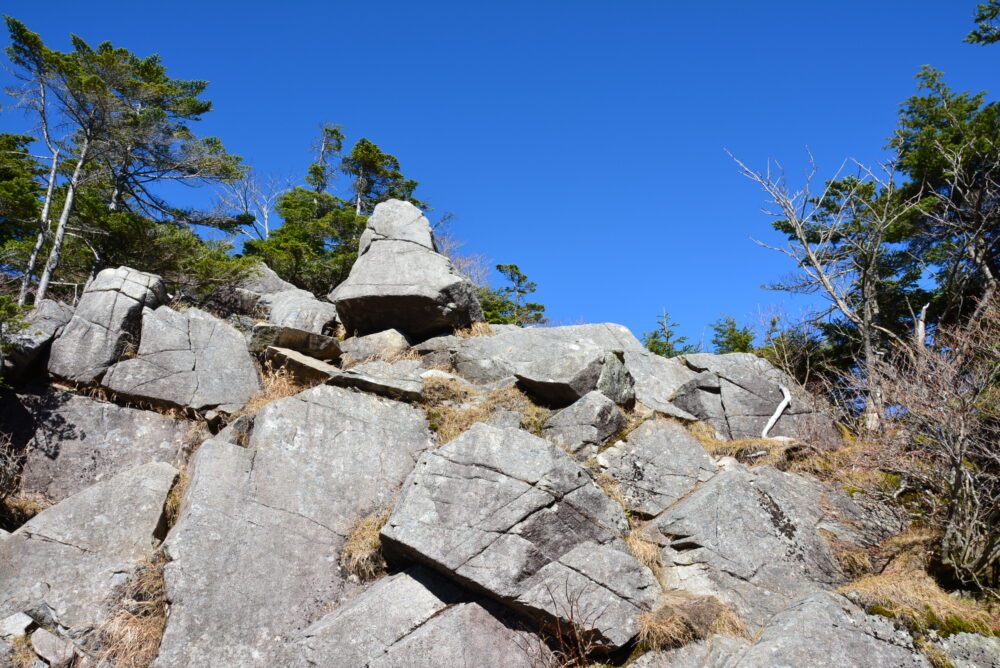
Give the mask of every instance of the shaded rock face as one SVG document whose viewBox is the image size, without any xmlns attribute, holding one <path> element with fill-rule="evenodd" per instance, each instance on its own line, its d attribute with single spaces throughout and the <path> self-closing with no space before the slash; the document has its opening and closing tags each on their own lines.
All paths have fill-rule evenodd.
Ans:
<svg viewBox="0 0 1000 668">
<path fill-rule="evenodd" d="M 195 444 L 203 432 L 194 423 L 174 419 L 152 412 L 129 408 L 65 392 L 52 390 L 40 395 L 19 395 L 19 400 L 27 421 L 16 430 L 25 454 L 20 491 L 40 493 L 53 500 L 58 501 L 132 468 L 154 461 L 179 465 L 185 449 Z"/>
<path fill-rule="evenodd" d="M 613 401 L 598 391 L 591 391 L 570 406 L 557 413 L 547 420 L 543 427 L 543 436 L 555 444 L 568 450 L 577 456 L 586 457 L 596 452 L 611 436 L 624 428 L 627 423 L 627 418 Z"/>
<path fill-rule="evenodd" d="M 377 205 L 362 237 L 358 258 L 349 275 L 329 296 L 349 334 L 364 335 L 394 328 L 406 335 L 421 339 L 485 320 L 473 285 L 456 271 L 448 259 L 434 251 L 428 220 L 414 205 L 397 200 L 390 200 Z"/>
<path fill-rule="evenodd" d="M 566 620 L 573 606 L 590 610 L 585 625 L 612 646 L 622 646 L 636 634 L 635 616 L 654 604 L 660 588 L 651 572 L 626 553 L 620 539 L 628 527 L 621 507 L 606 497 L 570 456 L 526 432 L 478 424 L 448 444 L 421 457 L 381 534 L 385 546 L 399 557 L 410 557 L 516 608 L 545 620 Z"/>
<path fill-rule="evenodd" d="M 699 443 L 681 425 L 665 420 L 648 420 L 630 433 L 626 441 L 616 443 L 598 455 L 598 464 L 614 479 L 619 482 L 627 507 L 646 516 L 656 516 L 694 489 L 697 484 L 709 480 L 716 472 L 716 465 Z"/>
<path fill-rule="evenodd" d="M 76 310 L 58 338 L 53 342 L 48 367 L 49 373 L 75 382 L 88 383 L 100 378 L 108 368 L 120 358 L 127 344 L 133 341 L 138 330 L 144 308 L 154 308 L 167 301 L 166 289 L 160 277 L 125 267 L 102 270 L 86 287 Z"/>
<path fill-rule="evenodd" d="M 172 560 L 165 569 L 171 613 L 156 666 L 282 666 L 285 643 L 323 615 L 323 611 L 357 589 L 340 574 L 337 561 L 347 533 L 363 516 L 392 501 L 420 453 L 432 443 L 422 412 L 407 405 L 330 386 L 321 386 L 264 406 L 257 415 L 246 448 L 212 439 L 201 446 L 194 456 L 189 490 L 180 519 L 165 544 Z"/>
<path fill-rule="evenodd" d="M 141 559 L 147 556 L 162 537 L 164 526 L 163 504 L 178 472 L 166 463 L 151 463 L 127 471 L 87 489 L 42 512 L 0 543 L 0 619 L 19 612 L 27 613 L 39 624 L 80 634 L 102 621 L 104 608 L 100 605 Z"/>
<path fill-rule="evenodd" d="M 830 418 L 816 411 L 809 398 L 791 379 L 762 359 L 749 353 L 733 353 L 724 355 L 698 354 L 687 355 L 682 358 L 684 364 L 697 374 L 677 391 L 673 401 L 679 407 L 713 426 L 723 439 L 760 438 L 763 429 L 784 398 L 779 386 L 783 386 L 792 393 L 791 401 L 769 433 L 770 438 L 783 436 L 802 439 L 817 444 L 837 444 L 841 439 L 838 430 Z"/>
<path fill-rule="evenodd" d="M 795 668 L 807 666 L 862 666 L 874 668 L 928 668 L 931 664 L 914 650 L 912 641 L 906 633 L 897 630 L 884 618 L 867 615 L 843 597 L 823 591 L 798 601 L 772 618 L 757 639 L 752 642 L 719 636 L 668 652 L 649 652 L 629 664 L 638 668 L 745 668 L 764 666 L 779 668 Z"/>
<path fill-rule="evenodd" d="M 297 351 L 284 348 L 268 346 L 264 352 L 264 359 L 276 368 L 281 368 L 289 372 L 296 381 L 304 385 L 311 386 L 324 382 L 341 371 L 331 363 L 317 359 Z"/>
<path fill-rule="evenodd" d="M 25 318 L 28 327 L 12 337 L 11 348 L 4 356 L 3 377 L 9 380 L 20 378 L 39 357 L 43 354 L 60 331 L 72 319 L 73 309 L 59 302 L 45 299 L 35 306 Z"/>
<path fill-rule="evenodd" d="M 199 410 L 214 408 L 235 411 L 261 388 L 257 369 L 247 349 L 244 337 L 234 328 L 218 318 L 193 307 L 179 313 L 164 305 L 143 318 L 141 341 L 135 358 L 124 360 L 109 370 L 102 382 L 107 388 L 124 395 Z"/>
</svg>

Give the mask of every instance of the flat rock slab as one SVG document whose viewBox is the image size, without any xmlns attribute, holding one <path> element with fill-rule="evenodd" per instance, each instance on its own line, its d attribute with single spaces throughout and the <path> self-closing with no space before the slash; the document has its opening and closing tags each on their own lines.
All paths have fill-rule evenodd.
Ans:
<svg viewBox="0 0 1000 668">
<path fill-rule="evenodd" d="M 101 482 L 43 511 L 0 543 L 0 619 L 22 611 L 46 626 L 82 633 L 102 621 L 104 610 L 101 604 L 133 569 L 139 560 L 147 556 L 162 537 L 165 499 L 177 475 L 176 469 L 166 463 L 150 463 Z"/>
<path fill-rule="evenodd" d="M 88 383 L 97 379 L 120 358 L 128 343 L 135 340 L 144 308 L 154 308 L 167 301 L 166 289 L 161 277 L 124 267 L 102 270 L 86 287 L 76 309 L 60 335 L 52 344 L 48 367 L 49 373 L 75 382 Z"/>
<path fill-rule="evenodd" d="M 267 347 L 264 352 L 264 359 L 277 367 L 285 369 L 300 383 L 307 385 L 313 385 L 322 383 L 340 372 L 339 368 L 330 363 L 319 360 L 297 351 L 278 347 Z"/>
<path fill-rule="evenodd" d="M 637 632 L 634 617 L 654 602 L 660 590 L 652 573 L 624 552 L 621 539 L 628 526 L 621 507 L 603 494 L 571 456 L 541 439 L 516 429 L 503 429 L 480 423 L 441 448 L 425 453 L 412 473 L 381 535 L 387 550 L 399 557 L 413 558 L 508 605 L 550 622 L 565 618 L 565 601 L 550 593 L 563 589 L 572 597 L 584 597 L 598 591 L 603 605 L 586 618 L 586 631 L 596 633 L 613 646 L 622 646 Z M 590 562 L 594 569 L 580 566 Z"/>
<path fill-rule="evenodd" d="M 720 473 L 652 521 L 652 538 L 664 546 L 662 554 L 670 586 L 703 595 L 714 595 L 733 606 L 749 623 L 760 626 L 795 599 L 840 585 L 846 580 L 819 529 L 836 521 L 824 511 L 823 497 L 829 491 L 818 482 L 766 466 L 750 471 L 737 464 Z"/>
<path fill-rule="evenodd" d="M 370 362 L 345 370 L 339 370 L 327 380 L 328 384 L 344 387 L 352 387 L 363 391 L 406 401 L 420 401 L 423 391 L 422 367 L 419 361 L 405 360 L 391 364 L 380 361 Z"/>
<path fill-rule="evenodd" d="M 656 516 L 690 492 L 700 483 L 707 481 L 716 473 L 717 466 L 701 445 L 683 426 L 667 420 L 655 419 L 646 421 L 629 434 L 627 440 L 613 445 L 598 455 L 598 462 L 612 478 L 619 482 L 628 508 L 647 516 Z"/>
<path fill-rule="evenodd" d="M 567 406 L 593 391 L 601 392 L 617 404 L 629 405 L 634 402 L 633 379 L 623 365 L 621 351 L 608 352 L 591 350 L 568 354 L 535 362 L 524 366 L 514 374 L 520 384 L 527 392 L 549 405 Z"/>
<path fill-rule="evenodd" d="M 261 387 L 257 370 L 241 333 L 225 322 L 195 307 L 179 312 L 164 305 L 144 317 L 140 344 L 135 358 L 122 361 L 109 370 L 102 382 L 107 388 L 124 395 L 197 410 L 216 408 L 233 412 L 243 406 Z"/>
<path fill-rule="evenodd" d="M 420 339 L 467 326 L 485 319 L 473 285 L 455 269 L 447 258 L 425 245 L 430 236 L 430 226 L 425 216 L 414 205 L 398 200 L 390 200 L 378 204 L 369 220 L 356 261 L 347 279 L 328 296 L 334 304 L 347 332 L 353 335 L 365 335 L 393 328 L 407 335 Z"/>
<path fill-rule="evenodd" d="M 10 350 L 5 352 L 4 358 L 3 375 L 8 381 L 23 376 L 28 369 L 43 353 L 63 327 L 71 320 L 73 312 L 72 307 L 46 298 L 36 305 L 25 317 L 27 327 L 11 337 Z"/>
<path fill-rule="evenodd" d="M 67 668 L 71 666 L 77 655 L 76 648 L 71 640 L 61 638 L 41 627 L 31 634 L 31 645 L 37 655 L 43 659 L 52 668 Z"/>
<path fill-rule="evenodd" d="M 172 560 L 165 569 L 171 612 L 156 667 L 283 666 L 286 644 L 333 605 L 357 590 L 340 572 L 337 562 L 347 534 L 362 517 L 391 502 L 420 453 L 431 446 L 431 436 L 421 411 L 405 404 L 325 385 L 265 405 L 257 414 L 246 448 L 212 439 L 201 446 L 193 458 L 190 485 L 182 512 L 165 545 Z"/>
<path fill-rule="evenodd" d="M 258 308 L 266 313 L 268 322 L 275 325 L 299 329 L 318 334 L 333 334 L 339 324 L 337 309 L 334 304 L 318 299 L 310 292 L 298 288 L 262 295 L 256 304 Z"/>
<path fill-rule="evenodd" d="M 322 360 L 333 360 L 339 358 L 341 354 L 341 350 L 336 338 L 300 329 L 265 323 L 260 323 L 255 325 L 251 333 L 248 349 L 250 353 L 257 354 L 264 352 L 267 347 L 277 347 L 294 350 L 314 358 Z"/>
<path fill-rule="evenodd" d="M 596 452 L 612 436 L 626 427 L 627 419 L 619 407 L 610 399 L 598 391 L 591 391 L 568 407 L 560 411 L 547 420 L 543 427 L 543 436 L 557 445 L 566 449 L 575 455 L 586 457 Z"/>
<path fill-rule="evenodd" d="M 40 493 L 57 502 L 136 466 L 156 461 L 179 465 L 185 451 L 200 442 L 204 435 L 203 430 L 193 422 L 175 419 L 154 412 L 125 407 L 57 390 L 50 390 L 40 395 L 21 394 L 18 398 L 28 422 L 19 434 L 24 440 L 25 461 L 21 479 L 20 491 Z"/>
</svg>

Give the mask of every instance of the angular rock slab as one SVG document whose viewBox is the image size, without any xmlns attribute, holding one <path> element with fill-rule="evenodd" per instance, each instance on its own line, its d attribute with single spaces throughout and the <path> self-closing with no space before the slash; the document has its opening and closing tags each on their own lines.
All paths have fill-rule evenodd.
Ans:
<svg viewBox="0 0 1000 668">
<path fill-rule="evenodd" d="M 622 362 L 623 352 L 584 351 L 538 361 L 524 367 L 514 374 L 520 383 L 528 392 L 547 404 L 567 406 L 592 391 L 599 391 L 617 404 L 630 406 L 634 401 L 634 381 Z"/>
<path fill-rule="evenodd" d="M 287 370 L 299 383 L 310 386 L 322 383 L 340 372 L 339 368 L 329 363 L 314 358 L 297 351 L 278 347 L 267 347 L 264 352 L 264 359 L 276 367 Z"/>
<path fill-rule="evenodd" d="M 333 334 L 339 324 L 337 309 L 333 304 L 319 300 L 309 291 L 298 289 L 292 289 L 260 296 L 256 307 L 266 312 L 268 322 L 275 325 L 299 329 L 318 334 Z"/>
<path fill-rule="evenodd" d="M 591 391 L 568 407 L 560 411 L 547 420 L 543 427 L 543 436 L 559 446 L 567 449 L 574 454 L 585 457 L 595 453 L 611 436 L 625 428 L 628 420 L 616 404 L 598 391 Z"/>
<path fill-rule="evenodd" d="M 120 362 L 110 369 L 102 381 L 103 385 L 114 391 L 125 395 L 197 410 L 216 408 L 233 412 L 243 406 L 261 387 L 257 369 L 240 332 L 225 322 L 196 308 L 191 308 L 181 312 L 162 306 L 144 317 L 140 344 L 136 357 Z"/>
<path fill-rule="evenodd" d="M 73 308 L 58 302 L 45 298 L 24 317 L 28 327 L 11 337 L 11 348 L 4 356 L 3 376 L 9 380 L 22 377 L 34 361 L 38 359 L 64 326 L 72 319 Z"/>
<path fill-rule="evenodd" d="M 633 616 L 652 605 L 660 590 L 652 573 L 626 553 L 620 539 L 628 527 L 622 509 L 597 488 L 585 471 L 565 452 L 525 432 L 480 423 L 441 448 L 425 453 L 404 485 L 403 492 L 381 534 L 385 548 L 397 556 L 413 558 L 508 605 L 550 621 L 566 616 L 565 601 L 549 593 L 568 586 L 572 597 L 589 596 L 592 590 L 603 592 L 605 605 L 587 618 L 586 631 L 595 633 L 614 646 L 622 646 L 637 633 Z M 595 564 L 593 571 L 580 565 L 589 562 Z M 601 568 L 606 563 L 613 563 L 615 568 Z"/>
<path fill-rule="evenodd" d="M 795 599 L 842 584 L 845 578 L 819 529 L 835 522 L 823 509 L 823 500 L 828 491 L 818 482 L 766 466 L 750 471 L 737 464 L 720 473 L 652 521 L 650 537 L 664 546 L 661 554 L 667 569 L 668 585 L 697 594 L 713 595 L 730 604 L 750 623 L 760 626 Z"/>
<path fill-rule="evenodd" d="M 344 371 L 338 371 L 327 380 L 328 384 L 344 387 L 351 387 L 364 391 L 400 400 L 417 401 L 422 397 L 423 387 L 423 380 L 421 376 L 422 367 L 419 361 L 405 360 L 392 364 L 380 361 L 365 363 Z"/>
<path fill-rule="evenodd" d="M 133 340 L 138 330 L 144 308 L 154 308 L 167 301 L 166 289 L 161 277 L 124 267 L 102 270 L 85 288 L 75 312 L 57 339 L 53 341 L 48 367 L 50 373 L 75 382 L 88 383 L 98 378 L 120 358 L 128 342 Z"/>
<path fill-rule="evenodd" d="M 420 211 L 410 203 L 390 199 L 377 205 L 364 234 L 362 248 L 348 278 L 329 295 L 348 333 L 365 335 L 393 328 L 409 336 L 424 338 L 470 325 L 485 319 L 473 285 L 454 268 L 449 260 L 417 240 L 430 237 L 430 225 Z"/>
<path fill-rule="evenodd" d="M 276 347 L 290 349 L 320 360 L 334 360 L 341 356 L 340 346 L 335 338 L 300 329 L 264 323 L 254 325 L 248 346 L 249 353 L 258 354 L 264 352 L 267 347 Z"/>
<path fill-rule="evenodd" d="M 20 401 L 30 419 L 24 437 L 30 437 L 24 445 L 26 457 L 21 479 L 21 492 L 40 492 L 50 499 L 58 501 L 134 467 L 155 461 L 177 465 L 181 462 L 183 451 L 201 440 L 203 432 L 195 423 L 170 418 L 158 413 L 119 406 L 87 397 L 50 389 L 43 395 L 19 395 Z"/>
<path fill-rule="evenodd" d="M 157 667 L 284 666 L 285 644 L 337 602 L 357 589 L 339 572 L 338 559 L 347 534 L 362 517 L 391 501 L 421 452 L 432 445 L 423 412 L 404 404 L 329 386 L 320 386 L 266 405 L 257 413 L 247 448 L 214 440 L 204 443 L 194 455 L 189 490 L 178 522 L 165 543 L 172 560 L 165 569 L 171 612 L 157 663 Z"/>
<path fill-rule="evenodd" d="M 165 499 L 177 475 L 176 469 L 166 463 L 150 463 L 88 488 L 37 515 L 0 544 L 0 619 L 22 611 L 41 624 L 80 633 L 101 622 L 105 611 L 101 604 L 162 538 Z"/>
<path fill-rule="evenodd" d="M 646 421 L 629 434 L 627 441 L 616 443 L 598 455 L 598 462 L 608 475 L 619 482 L 627 507 L 648 516 L 655 516 L 693 490 L 697 484 L 709 480 L 716 472 L 717 466 L 698 441 L 681 425 L 665 420 L 657 419 Z"/>
<path fill-rule="evenodd" d="M 928 668 L 931 664 L 914 648 L 912 640 L 906 632 L 898 630 L 886 619 L 866 614 L 843 597 L 829 592 L 822 592 L 798 601 L 772 618 L 757 639 L 751 642 L 718 636 L 676 650 L 648 653 L 629 664 L 638 668 L 738 668 L 751 668 L 761 666 L 780 668 L 796 668 L 808 666 L 850 666 L 869 668 Z"/>
</svg>

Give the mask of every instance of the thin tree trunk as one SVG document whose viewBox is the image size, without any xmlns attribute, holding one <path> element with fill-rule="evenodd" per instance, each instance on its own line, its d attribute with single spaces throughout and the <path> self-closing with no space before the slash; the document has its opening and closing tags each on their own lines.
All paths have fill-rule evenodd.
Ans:
<svg viewBox="0 0 1000 668">
<path fill-rule="evenodd" d="M 59 152 L 57 148 L 52 154 L 52 166 L 49 174 L 45 197 L 39 220 L 40 227 L 35 243 L 29 256 L 26 268 L 22 277 L 18 301 L 18 305 L 24 305 L 28 292 L 32 275 L 35 269 L 40 252 L 49 233 L 51 224 L 50 219 L 51 204 L 57 173 Z"/>
<path fill-rule="evenodd" d="M 39 302 L 45 298 L 49 284 L 61 258 L 62 247 L 70 214 L 83 171 L 83 167 L 88 157 L 89 145 L 89 140 L 84 139 L 82 150 L 67 188 L 66 198 L 60 216 L 52 246 L 46 264 L 40 277 L 38 290 L 35 302 Z"/>
</svg>

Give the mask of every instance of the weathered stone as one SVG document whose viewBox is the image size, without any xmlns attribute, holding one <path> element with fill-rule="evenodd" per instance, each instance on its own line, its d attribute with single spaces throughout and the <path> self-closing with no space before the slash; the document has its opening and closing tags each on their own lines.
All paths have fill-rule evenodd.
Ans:
<svg viewBox="0 0 1000 668">
<path fill-rule="evenodd" d="M 612 478 L 619 482 L 627 507 L 648 516 L 657 515 L 695 488 L 698 483 L 708 481 L 716 473 L 716 465 L 696 439 L 689 434 L 685 428 L 676 423 L 664 420 L 648 420 L 629 434 L 627 441 L 617 443 L 598 455 L 598 462 Z"/>
<path fill-rule="evenodd" d="M 749 622 L 759 626 L 794 600 L 823 589 L 832 588 L 844 582 L 844 576 L 820 531 L 832 520 L 824 513 L 822 499 L 828 491 L 820 483 L 766 466 L 750 471 L 737 464 L 720 473 L 654 520 L 650 537 L 663 545 L 662 556 L 669 586 L 696 594 L 713 595 L 730 604 Z"/>
<path fill-rule="evenodd" d="M 35 620 L 23 613 L 19 612 L 8 616 L 0 620 L 0 639 L 11 642 L 14 638 L 26 635 L 35 624 Z"/>
<path fill-rule="evenodd" d="M 140 344 L 136 357 L 122 361 L 109 370 L 102 382 L 106 387 L 121 394 L 177 406 L 202 410 L 213 408 L 230 411 L 238 410 L 261 387 L 255 363 L 247 350 L 244 338 L 237 330 L 223 321 L 196 308 L 178 312 L 164 305 L 143 318 Z"/>
<path fill-rule="evenodd" d="M 271 294 L 285 291 L 295 289 L 294 285 L 280 278 L 269 266 L 264 263 L 259 263 L 253 272 L 245 278 L 240 281 L 237 287 L 257 295 Z"/>
<path fill-rule="evenodd" d="M 184 509 L 165 545 L 172 559 L 165 570 L 171 612 L 156 666 L 160 668 L 198 666 L 283 666 L 286 642 L 323 615 L 324 611 L 358 589 L 339 572 L 338 558 L 347 534 L 361 518 L 391 501 L 420 453 L 432 443 L 422 411 L 404 404 L 325 385 L 265 405 L 257 414 L 247 448 L 211 439 L 200 447 L 194 457 Z"/>
<path fill-rule="evenodd" d="M 570 455 L 525 432 L 480 423 L 441 448 L 424 454 L 403 488 L 403 492 L 382 532 L 383 546 L 398 558 L 409 557 L 424 563 L 507 604 L 550 621 L 565 617 L 564 600 L 543 593 L 569 586 L 570 597 L 586 597 L 599 588 L 605 605 L 582 622 L 588 632 L 592 631 L 616 647 L 634 637 L 636 629 L 630 616 L 641 607 L 650 607 L 660 590 L 651 572 L 623 551 L 613 558 L 607 552 L 619 550 L 627 524 L 621 507 L 606 497 Z M 615 568 L 604 569 L 602 564 L 614 562 Z M 592 567 L 581 565 L 592 559 Z"/>
<path fill-rule="evenodd" d="M 35 306 L 25 317 L 27 327 L 11 337 L 10 350 L 5 352 L 4 358 L 3 377 L 10 380 L 22 377 L 28 369 L 45 351 L 61 330 L 72 318 L 73 308 L 56 301 L 45 299 Z"/>
<path fill-rule="evenodd" d="M 324 360 L 330 360 L 337 359 L 342 354 L 336 338 L 299 329 L 265 323 L 254 325 L 248 346 L 249 352 L 256 354 L 262 353 L 269 346 L 294 350 L 314 358 Z"/>
<path fill-rule="evenodd" d="M 741 639 L 726 636 L 716 635 L 709 639 L 693 642 L 676 649 L 665 651 L 649 651 L 629 663 L 630 668 L 732 668 L 737 665 L 735 659 L 748 647 L 749 643 Z"/>
<path fill-rule="evenodd" d="M 275 347 L 267 347 L 264 352 L 264 358 L 275 366 L 286 369 L 299 383 L 310 386 L 324 382 L 341 371 L 336 366 L 293 350 Z"/>
<path fill-rule="evenodd" d="M 195 423 L 170 418 L 154 412 L 125 407 L 57 390 L 50 390 L 40 395 L 22 394 L 17 397 L 29 424 L 18 426 L 17 434 L 25 455 L 20 488 L 22 492 L 38 492 L 53 500 L 58 501 L 130 469 L 154 461 L 179 465 L 186 451 L 202 439 L 204 433 Z"/>
<path fill-rule="evenodd" d="M 341 349 L 344 355 L 350 357 L 353 361 L 360 362 L 385 358 L 404 352 L 410 348 L 409 341 L 398 330 L 391 329 L 364 336 L 348 338 L 341 342 Z"/>
<path fill-rule="evenodd" d="M 948 658 L 955 668 L 1000 668 L 1000 637 L 987 637 L 982 635 L 969 633 L 957 633 L 941 640 Z"/>
<path fill-rule="evenodd" d="M 347 370 L 339 370 L 326 381 L 329 384 L 344 387 L 352 387 L 363 391 L 401 400 L 412 401 L 420 400 L 423 390 L 423 382 L 421 376 L 422 367 L 418 361 L 405 360 L 392 364 L 380 361 L 365 363 Z"/>
<path fill-rule="evenodd" d="M 76 635 L 102 621 L 105 609 L 100 605 L 121 581 L 124 574 L 131 572 L 139 560 L 147 556 L 162 536 L 164 528 L 164 502 L 178 472 L 170 465 L 160 462 L 143 465 L 88 488 L 37 515 L 0 544 L 0 618 L 22 611 L 49 628 L 70 629 Z"/>
<path fill-rule="evenodd" d="M 238 445 L 245 446 L 247 443 L 254 424 L 254 415 L 241 415 L 228 424 L 215 435 L 215 439 L 226 442 Z"/>
<path fill-rule="evenodd" d="M 617 405 L 597 390 L 588 393 L 568 407 L 560 411 L 547 420 L 543 427 L 543 435 L 551 441 L 577 455 L 585 457 L 594 453 L 613 435 L 623 429 L 627 423 L 627 419 Z"/>
<path fill-rule="evenodd" d="M 72 665 L 77 653 L 72 641 L 61 638 L 41 627 L 31 635 L 31 641 L 32 647 L 37 655 L 46 661 L 51 668 L 67 668 Z"/>
<path fill-rule="evenodd" d="M 617 404 L 628 405 L 634 402 L 634 391 L 632 379 L 621 360 L 621 351 L 604 352 L 591 350 L 538 361 L 523 367 L 515 373 L 519 383 L 531 394 L 548 404 L 560 406 L 567 406 L 592 391 L 599 391 Z"/>
<path fill-rule="evenodd" d="M 329 295 L 348 334 L 368 334 L 394 328 L 407 335 L 422 338 L 468 326 L 484 319 L 473 285 L 453 267 L 450 261 L 421 242 L 430 235 L 429 222 L 413 204 L 396 200 L 379 203 L 369 221 L 359 256 L 348 277 Z M 389 238 L 383 234 L 398 235 Z"/>
<path fill-rule="evenodd" d="M 275 293 L 262 295 L 257 303 L 257 307 L 266 313 L 268 322 L 280 326 L 295 328 L 318 334 L 333 334 L 340 323 L 335 305 L 318 299 L 310 292 L 298 288 Z"/>
<path fill-rule="evenodd" d="M 102 271 L 88 284 L 72 317 L 52 346 L 48 369 L 51 374 L 86 384 L 97 379 L 120 358 L 128 343 L 134 341 L 144 308 L 155 308 L 167 300 L 166 289 L 160 277 L 124 267 Z"/>
</svg>

